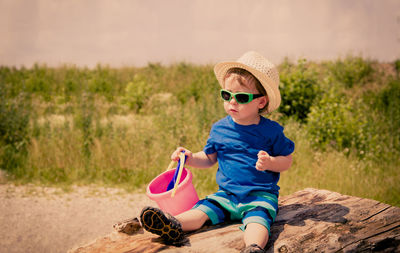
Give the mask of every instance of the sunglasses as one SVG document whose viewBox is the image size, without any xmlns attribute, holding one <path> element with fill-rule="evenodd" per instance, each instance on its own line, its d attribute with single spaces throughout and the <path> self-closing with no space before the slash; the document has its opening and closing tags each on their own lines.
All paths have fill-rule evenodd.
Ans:
<svg viewBox="0 0 400 253">
<path fill-rule="evenodd" d="M 249 103 L 254 99 L 264 96 L 265 95 L 259 94 L 254 94 L 250 93 L 242 92 L 233 93 L 227 90 L 223 89 L 221 89 L 220 92 L 220 94 L 223 100 L 228 102 L 231 101 L 232 97 L 234 97 L 238 104 L 245 104 Z"/>
</svg>

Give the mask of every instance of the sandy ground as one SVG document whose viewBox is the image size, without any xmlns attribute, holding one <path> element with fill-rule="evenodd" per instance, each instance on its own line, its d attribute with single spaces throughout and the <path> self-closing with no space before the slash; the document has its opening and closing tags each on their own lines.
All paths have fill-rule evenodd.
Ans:
<svg viewBox="0 0 400 253">
<path fill-rule="evenodd" d="M 73 187 L 72 191 L 66 192 L 60 189 L 31 186 L 15 186 L 11 184 L 0 184 L 0 253 L 7 252 L 11 253 L 16 252 L 65 252 L 76 247 L 89 243 L 98 237 L 105 235 L 113 231 L 113 223 L 137 216 L 144 206 L 155 204 L 144 194 L 129 194 L 119 189 L 92 187 Z"/>
</svg>

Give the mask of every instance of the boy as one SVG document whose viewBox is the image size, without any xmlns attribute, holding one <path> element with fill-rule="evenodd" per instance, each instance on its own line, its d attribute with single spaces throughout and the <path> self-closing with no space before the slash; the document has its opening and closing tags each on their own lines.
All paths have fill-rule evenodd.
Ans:
<svg viewBox="0 0 400 253">
<path fill-rule="evenodd" d="M 200 201 L 190 210 L 173 217 L 156 208 L 148 207 L 144 208 L 140 216 L 143 227 L 150 232 L 157 234 L 168 243 L 175 243 L 181 241 L 184 237 L 184 231 L 192 231 L 201 228 L 206 221 L 216 224 L 229 220 L 242 220 L 244 233 L 245 248 L 241 252 L 263 252 L 268 240 L 271 225 L 275 219 L 278 207 L 279 188 L 277 184 L 281 172 L 286 170 L 291 166 L 294 143 L 284 136 L 283 129 L 278 123 L 265 118 L 259 114 L 265 112 L 269 113 L 278 108 L 281 100 L 279 89 L 279 75 L 275 66 L 257 52 L 247 52 L 235 62 L 220 62 L 213 69 L 222 88 L 220 94 L 224 102 L 224 108 L 228 116 L 215 123 L 212 128 L 204 150 L 196 153 L 179 146 L 172 155 L 170 159 L 178 161 L 180 152 L 185 151 L 187 166 L 199 168 L 207 168 L 213 166 L 217 161 L 219 166 L 216 176 L 219 190 Z"/>
</svg>

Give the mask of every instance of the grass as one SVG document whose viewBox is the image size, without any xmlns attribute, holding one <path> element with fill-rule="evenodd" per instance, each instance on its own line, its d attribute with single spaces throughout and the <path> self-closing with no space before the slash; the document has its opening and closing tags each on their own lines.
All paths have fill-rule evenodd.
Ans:
<svg viewBox="0 0 400 253">
<path fill-rule="evenodd" d="M 287 171 L 281 174 L 280 185 L 282 195 L 287 195 L 299 190 L 310 187 L 320 189 L 325 189 L 338 192 L 349 195 L 379 200 L 391 204 L 400 206 L 400 188 L 397 182 L 400 182 L 399 164 L 398 161 L 380 163 L 371 161 L 367 159 L 361 159 L 354 155 L 348 155 L 342 152 L 332 149 L 321 151 L 313 149 L 306 137 L 307 133 L 295 122 L 291 122 L 286 125 L 286 130 L 295 141 L 296 145 L 296 149 L 294 155 L 294 162 L 291 168 Z"/>
<path fill-rule="evenodd" d="M 7 173 L 7 181 L 22 184 L 30 183 L 68 188 L 72 185 L 95 185 L 124 188 L 129 191 L 144 192 L 147 184 L 156 176 L 166 169 L 170 161 L 170 156 L 177 146 L 183 146 L 193 151 L 203 150 L 212 124 L 225 115 L 218 93 L 219 86 L 209 65 L 197 66 L 185 63 L 172 65 L 151 64 L 143 68 L 125 68 L 115 69 L 99 65 L 93 69 L 64 66 L 53 68 L 37 65 L 29 69 L 0 66 L 0 168 Z M 382 64 L 356 57 L 351 57 L 333 62 L 315 63 L 302 60 L 297 64 L 286 61 L 279 66 L 284 84 L 282 101 L 297 100 L 291 106 L 267 116 L 285 125 L 285 132 L 296 144 L 293 166 L 280 177 L 281 196 L 309 187 L 332 190 L 345 194 L 374 199 L 400 207 L 400 159 L 398 95 L 400 84 L 394 63 Z M 192 169 L 195 186 L 201 198 L 217 189 L 215 181 L 216 166 L 204 170 Z M 309 84 L 307 89 L 301 86 L 305 81 Z"/>
</svg>

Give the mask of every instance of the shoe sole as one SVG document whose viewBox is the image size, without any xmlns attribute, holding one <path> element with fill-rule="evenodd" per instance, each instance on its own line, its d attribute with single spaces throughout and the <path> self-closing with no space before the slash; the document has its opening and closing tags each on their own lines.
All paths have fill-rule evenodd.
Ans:
<svg viewBox="0 0 400 253">
<path fill-rule="evenodd" d="M 168 243 L 175 243 L 179 242 L 183 240 L 183 232 L 177 220 L 173 217 L 168 218 L 162 211 L 156 208 L 148 207 L 143 209 L 140 216 L 142 225 L 144 229 L 150 232 L 158 235 L 164 240 Z"/>
</svg>

